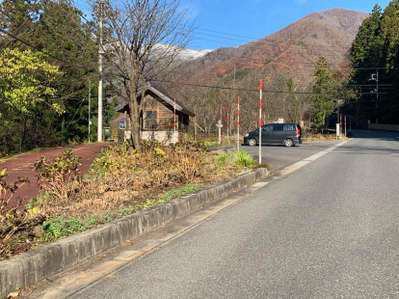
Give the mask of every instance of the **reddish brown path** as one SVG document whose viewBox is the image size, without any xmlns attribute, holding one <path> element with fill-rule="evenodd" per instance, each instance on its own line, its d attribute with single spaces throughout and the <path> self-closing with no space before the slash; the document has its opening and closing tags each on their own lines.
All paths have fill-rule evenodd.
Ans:
<svg viewBox="0 0 399 299">
<path fill-rule="evenodd" d="M 107 144 L 87 144 L 70 147 L 60 147 L 22 154 L 0 163 L 0 169 L 6 168 L 8 173 L 7 180 L 9 183 L 13 183 L 20 177 L 26 178 L 30 181 L 24 185 L 18 190 L 14 196 L 14 200 L 9 205 L 14 206 L 27 203 L 30 199 L 37 195 L 39 191 L 39 187 L 37 183 L 36 173 L 34 169 L 34 163 L 42 157 L 45 157 L 50 160 L 61 154 L 66 148 L 71 148 L 75 154 L 81 158 L 82 165 L 81 168 L 81 172 L 84 173 L 88 170 L 93 160 L 96 156 Z"/>
</svg>

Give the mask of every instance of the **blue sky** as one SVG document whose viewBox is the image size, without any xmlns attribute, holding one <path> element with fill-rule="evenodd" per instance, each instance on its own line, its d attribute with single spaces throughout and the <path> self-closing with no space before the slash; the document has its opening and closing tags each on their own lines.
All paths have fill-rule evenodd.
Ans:
<svg viewBox="0 0 399 299">
<path fill-rule="evenodd" d="M 193 34 L 189 47 L 196 49 L 214 49 L 222 47 L 229 47 L 236 46 L 247 43 L 251 40 L 259 39 L 283 28 L 301 18 L 311 13 L 332 8 L 343 8 L 366 12 L 370 12 L 373 6 L 377 3 L 384 7 L 389 3 L 389 0 L 181 0 L 184 8 L 188 10 L 191 18 L 194 22 L 196 29 Z M 86 11 L 84 1 L 75 1 L 83 9 Z"/>
</svg>

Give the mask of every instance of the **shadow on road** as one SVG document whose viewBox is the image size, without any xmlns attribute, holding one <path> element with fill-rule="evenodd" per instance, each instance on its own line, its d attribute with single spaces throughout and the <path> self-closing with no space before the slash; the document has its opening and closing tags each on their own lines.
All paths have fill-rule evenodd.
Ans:
<svg viewBox="0 0 399 299">
<path fill-rule="evenodd" d="M 349 144 L 343 146 L 338 149 L 334 151 L 339 152 L 343 152 L 355 155 L 377 155 L 398 154 L 399 156 L 399 147 L 397 148 L 390 148 L 382 146 L 363 146 L 355 144 Z"/>
<path fill-rule="evenodd" d="M 387 141 L 399 141 L 399 132 L 383 131 L 362 130 L 356 130 L 352 131 L 352 138 L 357 139 L 375 139 Z"/>
</svg>

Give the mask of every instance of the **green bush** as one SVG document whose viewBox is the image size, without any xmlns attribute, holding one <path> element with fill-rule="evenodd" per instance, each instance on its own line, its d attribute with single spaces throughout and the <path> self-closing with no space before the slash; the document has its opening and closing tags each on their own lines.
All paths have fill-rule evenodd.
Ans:
<svg viewBox="0 0 399 299">
<path fill-rule="evenodd" d="M 103 177 L 108 174 L 128 168 L 134 168 L 138 152 L 132 149 L 126 144 L 117 145 L 111 146 L 101 152 L 101 153 L 93 162 L 90 169 L 89 173 L 95 176 L 99 177 Z"/>
<path fill-rule="evenodd" d="M 234 158 L 234 162 L 237 166 L 245 168 L 252 168 L 254 167 L 256 163 L 252 156 L 247 152 L 245 151 L 237 151 L 239 152 L 235 152 Z"/>
<path fill-rule="evenodd" d="M 134 213 L 139 210 L 151 208 L 158 205 L 170 202 L 171 200 L 187 195 L 197 192 L 201 188 L 197 185 L 193 184 L 188 184 L 181 187 L 169 190 L 156 199 L 150 199 L 138 205 L 122 208 L 119 212 L 120 216 L 126 216 Z"/>
<path fill-rule="evenodd" d="M 67 219 L 63 217 L 58 217 L 56 218 L 50 219 L 44 222 L 42 227 L 43 227 L 44 234 L 43 239 L 46 241 L 51 241 L 74 234 L 74 233 L 81 232 L 87 229 L 86 225 L 80 220 L 76 218 L 69 218 Z"/>
<path fill-rule="evenodd" d="M 166 192 L 160 197 L 159 202 L 160 203 L 165 203 L 169 202 L 174 199 L 196 192 L 200 189 L 198 185 L 191 184 L 187 184 L 187 185 L 177 188 L 170 190 Z"/>
<path fill-rule="evenodd" d="M 256 162 L 255 161 L 251 155 L 245 151 L 235 151 L 237 152 L 232 152 L 222 153 L 216 156 L 216 161 L 217 165 L 221 168 L 225 167 L 232 166 L 240 168 L 252 168 L 256 166 Z"/>
</svg>

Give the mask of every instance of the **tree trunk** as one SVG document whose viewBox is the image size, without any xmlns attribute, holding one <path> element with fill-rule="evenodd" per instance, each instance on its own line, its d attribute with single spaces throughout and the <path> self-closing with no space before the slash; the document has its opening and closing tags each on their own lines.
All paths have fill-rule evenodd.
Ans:
<svg viewBox="0 0 399 299">
<path fill-rule="evenodd" d="M 140 135 L 141 131 L 140 120 L 140 112 L 139 105 L 137 97 L 138 87 L 137 73 L 134 66 L 131 71 L 130 82 L 130 113 L 129 115 L 131 123 L 131 143 L 134 148 L 140 150 Z"/>
<path fill-rule="evenodd" d="M 21 153 L 23 150 L 23 146 L 25 141 L 26 133 L 26 118 L 24 117 L 23 121 L 23 125 L 21 135 L 19 147 L 19 152 Z"/>
</svg>

